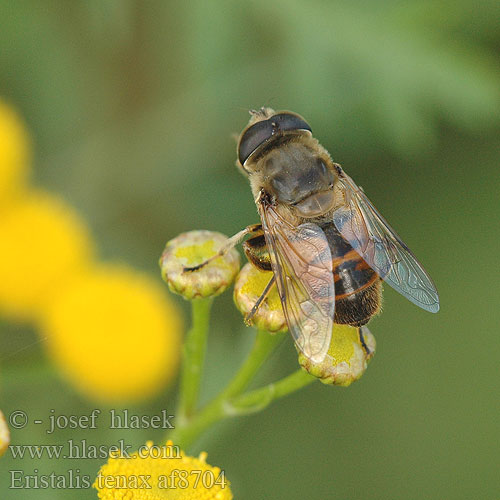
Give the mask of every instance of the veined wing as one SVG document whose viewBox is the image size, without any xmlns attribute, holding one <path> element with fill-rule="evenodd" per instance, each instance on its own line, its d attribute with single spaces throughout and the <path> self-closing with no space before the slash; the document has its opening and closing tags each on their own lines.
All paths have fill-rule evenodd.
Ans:
<svg viewBox="0 0 500 500">
<path fill-rule="evenodd" d="M 331 253 L 325 234 L 320 227 L 312 223 L 307 223 L 294 227 L 282 218 L 268 201 L 259 201 L 258 205 L 271 262 L 286 321 L 297 346 L 308 358 L 315 362 L 320 362 L 324 359 L 329 347 L 333 325 L 335 302 L 335 295 Z"/>
<path fill-rule="evenodd" d="M 380 214 L 362 191 L 349 176 L 342 171 L 337 180 L 344 195 L 345 203 L 334 212 L 333 221 L 337 229 L 340 233 L 380 277 L 396 290 L 416 305 L 426 310 L 434 313 L 439 310 L 439 297 L 434 283 L 406 245 Z"/>
</svg>

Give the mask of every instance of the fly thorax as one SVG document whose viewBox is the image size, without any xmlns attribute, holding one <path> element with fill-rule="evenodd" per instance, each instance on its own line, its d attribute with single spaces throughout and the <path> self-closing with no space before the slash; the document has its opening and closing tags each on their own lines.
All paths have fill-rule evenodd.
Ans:
<svg viewBox="0 0 500 500">
<path fill-rule="evenodd" d="M 314 217 L 326 211 L 331 206 L 331 188 L 334 182 L 334 175 L 321 158 L 317 156 L 309 149 L 299 144 L 293 143 L 271 151 L 263 161 L 263 173 L 270 192 L 277 201 L 290 205 L 296 206 L 300 214 L 305 217 Z"/>
</svg>

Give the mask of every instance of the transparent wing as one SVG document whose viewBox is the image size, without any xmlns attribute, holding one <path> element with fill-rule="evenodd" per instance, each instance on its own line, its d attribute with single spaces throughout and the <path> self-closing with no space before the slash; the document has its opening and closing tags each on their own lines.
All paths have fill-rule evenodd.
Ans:
<svg viewBox="0 0 500 500">
<path fill-rule="evenodd" d="M 270 204 L 261 203 L 258 205 L 271 262 L 285 317 L 290 331 L 298 348 L 310 359 L 315 362 L 320 362 L 324 359 L 329 347 L 333 325 L 335 298 L 334 281 L 331 254 L 326 236 L 320 227 L 312 223 L 308 223 L 295 227 L 283 219 Z"/>
<path fill-rule="evenodd" d="M 409 249 L 371 203 L 364 193 L 343 171 L 338 178 L 339 186 L 343 193 L 345 203 L 334 212 L 333 221 L 337 229 L 340 233 L 380 277 L 396 290 L 416 305 L 430 312 L 437 312 L 439 308 L 439 297 L 434 283 Z"/>
</svg>

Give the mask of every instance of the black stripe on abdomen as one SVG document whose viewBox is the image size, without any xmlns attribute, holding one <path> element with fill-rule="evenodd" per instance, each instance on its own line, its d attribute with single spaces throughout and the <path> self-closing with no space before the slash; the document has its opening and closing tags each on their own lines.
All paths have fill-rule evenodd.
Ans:
<svg viewBox="0 0 500 500">
<path fill-rule="evenodd" d="M 336 299 L 344 298 L 352 295 L 372 285 L 379 277 L 377 273 L 373 271 L 345 239 L 341 236 L 332 223 L 327 223 L 322 228 L 328 241 L 332 257 L 332 266 L 334 275 Z"/>
</svg>

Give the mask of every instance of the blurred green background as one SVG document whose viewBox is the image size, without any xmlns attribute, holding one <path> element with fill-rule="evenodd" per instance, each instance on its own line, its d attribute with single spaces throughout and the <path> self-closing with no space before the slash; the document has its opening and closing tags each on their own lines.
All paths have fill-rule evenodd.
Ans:
<svg viewBox="0 0 500 500">
<path fill-rule="evenodd" d="M 443 307 L 437 316 L 423 312 L 390 289 L 385 291 L 384 313 L 369 325 L 378 342 L 377 353 L 362 379 L 347 389 L 327 387 L 317 383 L 255 415 L 217 426 L 189 451 L 208 450 L 208 461 L 225 469 L 236 498 L 427 499 L 499 499 L 499 322 L 500 278 L 497 257 L 500 240 L 499 209 L 500 93 L 500 3 L 493 1 L 366 1 L 353 2 L 258 0 L 248 2 L 89 0 L 84 2 L 48 1 L 0 1 L 0 93 L 22 113 L 33 136 L 35 183 L 64 196 L 89 222 L 104 258 L 121 259 L 160 278 L 156 263 L 165 242 L 182 231 L 203 228 L 232 234 L 258 218 L 248 185 L 235 168 L 235 134 L 248 122 L 247 109 L 265 105 L 299 112 L 309 121 L 317 138 L 365 191 L 416 254 L 437 283 Z M 98 404 L 80 397 L 47 363 L 42 343 L 17 351 L 37 340 L 29 328 L 3 321 L 0 325 L 0 346 L 6 357 L 0 364 L 1 408 L 7 414 L 18 407 L 42 418 L 51 407 L 62 413 L 86 414 Z M 227 293 L 215 302 L 204 392 L 208 397 L 220 389 L 246 353 L 251 337 Z M 63 472 L 76 464 L 63 461 L 15 461 L 5 456 L 0 462 L 2 499 L 96 499 L 95 490 L 7 490 L 9 468 Z M 121 438 L 134 445 L 162 437 L 161 431 L 112 431 L 102 428 L 91 440 L 109 444 Z M 296 357 L 290 341 L 276 352 L 261 379 L 280 376 L 296 368 Z M 51 443 L 51 437 L 35 427 L 13 434 L 13 440 L 37 444 Z M 153 413 L 164 407 L 174 408 L 174 391 L 130 410 Z M 103 460 L 86 460 L 77 467 L 93 477 Z M 56 442 L 90 435 L 60 431 Z"/>
</svg>

